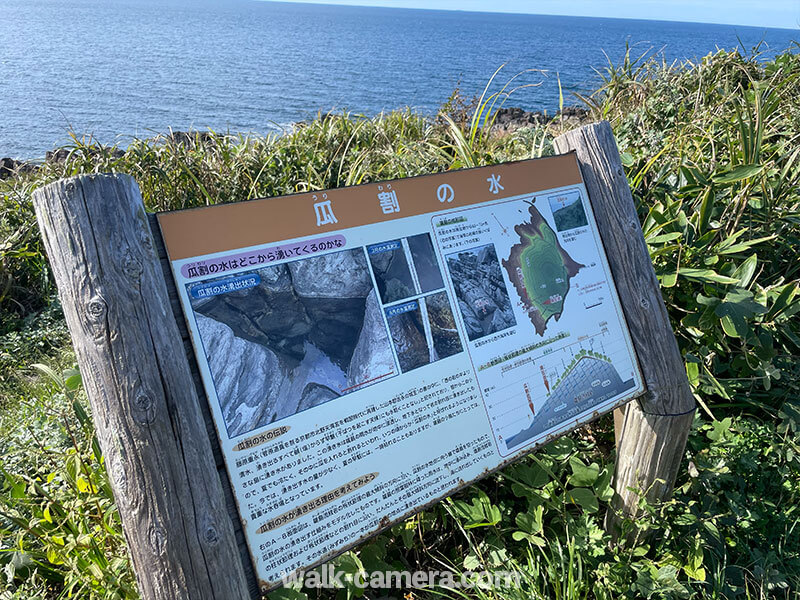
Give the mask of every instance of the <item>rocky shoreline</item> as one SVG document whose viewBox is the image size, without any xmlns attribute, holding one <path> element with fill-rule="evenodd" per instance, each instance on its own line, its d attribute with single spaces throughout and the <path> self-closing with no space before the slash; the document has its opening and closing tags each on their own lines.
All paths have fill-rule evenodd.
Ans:
<svg viewBox="0 0 800 600">
<path fill-rule="evenodd" d="M 517 107 L 500 108 L 497 112 L 492 129 L 493 134 L 502 136 L 510 134 L 522 128 L 549 125 L 556 125 L 565 129 L 572 129 L 593 121 L 590 111 L 584 108 L 576 106 L 568 106 L 550 116 L 546 111 L 529 112 Z"/>
<path fill-rule="evenodd" d="M 588 110 L 577 106 L 571 106 L 549 116 L 546 111 L 529 112 L 517 107 L 503 108 L 498 109 L 491 131 L 493 135 L 502 136 L 509 135 L 522 128 L 549 125 L 557 125 L 567 129 L 571 129 L 587 123 L 592 120 Z M 38 162 L 21 160 L 3 156 L 0 160 L 0 180 L 36 171 L 40 166 Z M 162 137 L 180 144 L 186 144 L 199 138 L 201 142 L 210 138 L 209 133 L 200 131 L 176 131 Z M 44 163 L 64 163 L 71 152 L 65 148 L 46 152 Z M 113 153 L 117 156 L 124 155 L 124 150 L 114 148 Z"/>
</svg>

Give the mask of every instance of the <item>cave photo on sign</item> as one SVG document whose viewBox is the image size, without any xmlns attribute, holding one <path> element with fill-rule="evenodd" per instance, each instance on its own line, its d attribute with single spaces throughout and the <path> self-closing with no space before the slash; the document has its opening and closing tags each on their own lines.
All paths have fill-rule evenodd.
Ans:
<svg viewBox="0 0 800 600">
<path fill-rule="evenodd" d="M 197 326 L 229 437 L 235 437 L 398 374 L 387 329 L 382 316 L 377 292 L 372 282 L 363 248 L 358 248 L 258 269 L 237 275 L 235 281 L 247 284 L 226 292 L 225 277 L 187 286 Z"/>
</svg>

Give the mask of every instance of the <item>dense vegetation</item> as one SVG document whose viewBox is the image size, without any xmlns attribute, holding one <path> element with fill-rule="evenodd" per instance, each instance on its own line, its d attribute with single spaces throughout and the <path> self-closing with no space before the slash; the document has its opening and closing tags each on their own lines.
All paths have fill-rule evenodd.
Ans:
<svg viewBox="0 0 800 600">
<path fill-rule="evenodd" d="M 615 546 L 601 527 L 611 496 L 613 438 L 608 418 L 561 440 L 335 560 L 335 566 L 352 576 L 361 569 L 494 570 L 515 566 L 522 575 L 519 585 L 476 588 L 468 593 L 443 590 L 413 591 L 413 596 L 458 595 L 483 598 L 800 598 L 800 400 L 799 262 L 795 250 L 800 242 L 800 56 L 788 51 L 767 62 L 754 55 L 720 52 L 695 63 L 668 66 L 655 60 L 626 60 L 605 70 L 599 91 L 583 100 L 597 117 L 612 121 L 690 380 L 700 406 L 673 499 L 661 506 L 642 504 L 645 516 L 632 524 L 632 542 Z M 347 185 L 548 154 L 562 126 L 559 120 L 502 137 L 490 135 L 491 101 L 468 109 L 454 96 L 435 120 L 407 111 L 366 118 L 345 114 L 324 116 L 281 137 L 233 137 L 212 133 L 168 136 L 133 142 L 123 153 L 75 138 L 62 161 L 45 163 L 36 171 L 0 183 L 0 600 L 58 597 L 136 598 L 135 583 L 70 344 L 41 245 L 30 200 L 34 188 L 76 173 L 118 171 L 134 175 L 150 210 L 162 210 Z M 274 596 L 298 598 L 331 593 L 287 588 Z M 348 597 L 362 593 L 349 584 L 338 595 Z"/>
</svg>

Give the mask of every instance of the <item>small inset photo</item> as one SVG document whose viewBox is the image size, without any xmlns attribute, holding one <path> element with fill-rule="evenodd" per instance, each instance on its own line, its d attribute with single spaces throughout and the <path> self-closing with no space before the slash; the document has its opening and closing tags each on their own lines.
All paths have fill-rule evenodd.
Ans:
<svg viewBox="0 0 800 600">
<path fill-rule="evenodd" d="M 385 309 L 391 338 L 399 361 L 401 372 L 404 373 L 433 362 L 431 350 L 427 343 L 419 301 L 415 300 Z"/>
<path fill-rule="evenodd" d="M 448 297 L 444 291 L 426 297 L 404 303 L 385 309 L 391 338 L 403 373 L 454 355 L 460 353 L 463 348 Z"/>
<path fill-rule="evenodd" d="M 554 195 L 548 197 L 549 204 L 555 221 L 556 228 L 559 232 L 579 227 L 586 226 L 588 222 L 581 198 L 581 194 L 579 190 L 572 190 L 562 194 Z"/>
<path fill-rule="evenodd" d="M 516 325 L 512 307 L 493 243 L 471 249 L 460 251 L 446 256 L 447 265 L 452 279 L 461 314 L 466 328 L 469 340 L 473 341 Z"/>
<path fill-rule="evenodd" d="M 432 342 L 437 359 L 442 359 L 460 353 L 462 349 L 462 345 L 448 296 L 445 292 L 439 292 L 423 298 L 427 313 L 428 321 L 430 325 Z"/>
<path fill-rule="evenodd" d="M 413 296 L 416 292 L 408 261 L 401 240 L 393 240 L 367 246 L 367 251 L 370 263 L 380 295 L 382 302 L 386 304 L 394 302 Z"/>
<path fill-rule="evenodd" d="M 410 251 L 419 283 L 420 289 L 420 293 L 425 293 L 444 288 L 444 284 L 440 267 L 433 246 L 430 234 L 424 233 L 406 238 Z"/>
</svg>

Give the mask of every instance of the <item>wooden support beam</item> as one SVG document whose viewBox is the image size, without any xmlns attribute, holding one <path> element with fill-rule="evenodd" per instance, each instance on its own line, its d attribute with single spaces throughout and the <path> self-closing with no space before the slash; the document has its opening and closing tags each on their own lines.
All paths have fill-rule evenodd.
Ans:
<svg viewBox="0 0 800 600">
<path fill-rule="evenodd" d="M 606 520 L 612 531 L 622 515 L 635 516 L 640 490 L 650 501 L 669 498 L 682 459 L 695 408 L 685 369 L 660 291 L 659 283 L 655 274 L 610 124 L 604 120 L 564 133 L 555 139 L 555 148 L 560 153 L 575 151 L 577 156 L 639 362 L 646 389 L 644 396 L 626 406 L 618 440 L 614 506 L 618 513 Z"/>
<path fill-rule="evenodd" d="M 32 198 L 84 382 L 143 600 L 235 600 L 251 598 L 216 466 L 183 345 L 178 332 L 138 186 L 128 175 L 95 175 L 65 179 L 37 190 Z"/>
</svg>

